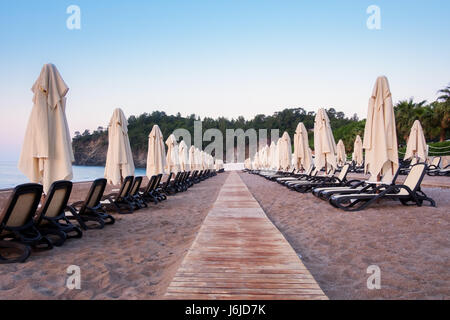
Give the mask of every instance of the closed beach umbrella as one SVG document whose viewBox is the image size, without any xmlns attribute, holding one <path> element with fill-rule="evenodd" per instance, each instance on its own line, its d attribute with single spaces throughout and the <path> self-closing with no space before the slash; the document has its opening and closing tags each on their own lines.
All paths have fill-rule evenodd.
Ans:
<svg viewBox="0 0 450 320">
<path fill-rule="evenodd" d="M 293 160 L 294 166 L 297 170 L 302 169 L 306 170 L 310 168 L 312 164 L 312 158 L 309 147 L 308 134 L 307 130 L 303 123 L 299 123 L 297 127 L 296 132 L 294 136 L 294 151 Z"/>
<path fill-rule="evenodd" d="M 389 180 L 397 169 L 399 164 L 398 157 L 398 150 L 395 117 L 393 107 L 391 94 L 388 81 L 386 77 L 383 76 L 378 78 L 374 87 L 372 96 L 369 101 L 368 113 L 365 127 L 363 147 L 366 151 L 365 160 L 365 171 L 371 172 L 371 180 L 378 180 L 380 174 L 383 175 L 383 181 Z"/>
<path fill-rule="evenodd" d="M 275 142 L 276 141 L 272 141 L 270 147 L 270 152 L 269 150 L 270 155 L 269 164 L 270 169 L 275 170 L 277 169 L 276 158 L 277 160 L 277 146 Z"/>
<path fill-rule="evenodd" d="M 404 159 L 405 160 L 411 159 L 416 156 L 421 162 L 425 162 L 428 157 L 428 149 L 422 127 L 420 121 L 416 120 L 412 126 L 407 145 L 406 153 Z"/>
<path fill-rule="evenodd" d="M 244 167 L 249 170 L 253 169 L 252 168 L 251 159 L 249 158 L 247 158 L 244 163 Z"/>
<path fill-rule="evenodd" d="M 197 148 L 196 147 L 195 154 L 195 165 L 197 170 L 203 170 L 202 163 L 202 156 L 201 151 Z"/>
<path fill-rule="evenodd" d="M 337 163 L 341 165 L 344 165 L 347 160 L 346 152 L 345 150 L 345 146 L 342 140 L 339 140 L 338 144 L 337 145 Z"/>
<path fill-rule="evenodd" d="M 196 161 L 195 154 L 196 150 L 195 146 L 191 146 L 189 149 L 189 167 L 191 171 L 197 170 L 196 165 Z"/>
<path fill-rule="evenodd" d="M 282 170 L 287 170 L 291 167 L 292 159 L 292 153 L 291 140 L 288 133 L 284 132 L 283 136 L 280 139 L 278 145 L 279 164 L 279 168 Z"/>
<path fill-rule="evenodd" d="M 254 156 L 253 165 L 253 169 L 258 170 L 260 165 L 259 158 L 259 152 L 256 152 Z"/>
<path fill-rule="evenodd" d="M 66 105 L 66 95 L 69 89 L 62 78 L 56 67 L 52 64 L 45 64 L 42 69 L 39 77 L 31 89 L 34 94 L 33 101 L 33 106 L 27 127 L 20 157 L 18 167 L 32 183 L 43 183 L 44 192 L 47 193 L 52 183 L 58 180 L 69 180 L 73 179 L 72 164 L 74 160 L 70 135 L 65 111 Z"/>
<path fill-rule="evenodd" d="M 121 183 L 121 178 L 124 178 L 128 176 L 134 176 L 135 168 L 127 130 L 128 122 L 123 112 L 120 108 L 114 109 L 114 111 L 108 127 L 108 138 L 109 142 L 106 161 L 105 173 L 105 177 L 110 184 L 117 185 Z"/>
<path fill-rule="evenodd" d="M 166 155 L 163 137 L 162 133 L 158 125 L 154 125 L 152 130 L 149 135 L 148 152 L 147 161 L 147 165 L 146 174 L 149 179 L 154 175 L 165 174 L 166 159 Z"/>
<path fill-rule="evenodd" d="M 329 166 L 335 168 L 337 167 L 336 160 L 336 144 L 332 132 L 329 119 L 325 111 L 322 107 L 321 109 L 319 109 L 315 119 L 314 130 L 314 140 L 315 162 L 315 167 L 319 170 L 325 167 L 327 170 Z"/>
<path fill-rule="evenodd" d="M 166 168 L 169 173 L 171 172 L 175 174 L 177 174 L 180 170 L 178 145 L 175 137 L 172 133 L 166 141 L 166 144 L 168 148 L 166 158 Z"/>
<path fill-rule="evenodd" d="M 183 171 L 190 171 L 189 162 L 188 148 L 184 140 L 182 140 L 179 145 L 179 156 L 180 170 Z"/>
<path fill-rule="evenodd" d="M 352 155 L 352 160 L 354 160 L 358 166 L 362 165 L 363 161 L 363 144 L 360 136 L 358 134 L 357 136 L 354 143 L 354 151 Z"/>
</svg>

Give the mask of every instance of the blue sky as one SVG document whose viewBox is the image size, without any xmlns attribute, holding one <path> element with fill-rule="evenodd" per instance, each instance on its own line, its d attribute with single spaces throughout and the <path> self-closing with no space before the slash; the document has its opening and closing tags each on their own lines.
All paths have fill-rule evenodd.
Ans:
<svg viewBox="0 0 450 320">
<path fill-rule="evenodd" d="M 67 114 L 71 132 L 106 125 L 115 107 L 122 107 L 127 115 L 163 110 L 170 114 L 179 112 L 183 115 L 194 113 L 203 116 L 251 117 L 259 113 L 270 114 L 285 107 L 303 107 L 309 110 L 333 106 L 349 115 L 356 113 L 362 118 L 366 117 L 367 102 L 377 75 L 385 75 L 389 78 L 394 101 L 409 98 L 435 100 L 437 90 L 450 83 L 450 20 L 447 15 L 450 10 L 450 1 L 351 1 L 184 0 L 180 1 L 58 0 L 24 1 L 0 1 L 0 107 L 2 113 L 0 131 L 0 150 L 6 151 L 0 158 L 17 158 L 29 113 L 32 107 L 30 89 L 45 62 L 55 63 L 69 87 Z M 73 3 L 81 8 L 81 30 L 67 30 L 66 25 L 66 8 Z M 370 30 L 366 28 L 367 7 L 374 4 L 381 8 L 381 30 Z"/>
</svg>

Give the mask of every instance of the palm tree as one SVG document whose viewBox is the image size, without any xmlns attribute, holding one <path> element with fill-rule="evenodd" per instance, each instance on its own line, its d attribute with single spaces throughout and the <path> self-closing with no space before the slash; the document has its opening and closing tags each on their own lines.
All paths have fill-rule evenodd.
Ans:
<svg viewBox="0 0 450 320">
<path fill-rule="evenodd" d="M 436 124 L 440 127 L 440 140 L 441 142 L 445 141 L 446 137 L 450 124 L 450 85 L 445 88 L 438 91 L 438 94 L 443 94 L 437 98 L 438 103 L 434 109 L 435 113 Z"/>
<path fill-rule="evenodd" d="M 422 101 L 416 104 L 411 97 L 409 100 L 405 100 L 398 102 L 394 108 L 395 112 L 396 123 L 397 133 L 399 141 L 403 141 L 407 142 L 410 132 L 410 130 L 415 120 L 418 120 L 423 113 L 424 106 L 426 103 L 426 101 Z"/>
</svg>

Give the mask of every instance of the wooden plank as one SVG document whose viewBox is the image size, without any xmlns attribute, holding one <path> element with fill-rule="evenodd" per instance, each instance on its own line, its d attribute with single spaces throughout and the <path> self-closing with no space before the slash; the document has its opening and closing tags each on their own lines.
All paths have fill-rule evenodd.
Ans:
<svg viewBox="0 0 450 320">
<path fill-rule="evenodd" d="M 236 173 L 231 173 L 221 190 L 217 199 L 201 227 L 197 236 L 168 288 L 165 297 L 169 299 L 197 299 L 201 300 L 212 299 L 247 300 L 286 299 L 328 299 L 290 245 L 276 227 L 272 224 L 240 178 Z"/>
</svg>

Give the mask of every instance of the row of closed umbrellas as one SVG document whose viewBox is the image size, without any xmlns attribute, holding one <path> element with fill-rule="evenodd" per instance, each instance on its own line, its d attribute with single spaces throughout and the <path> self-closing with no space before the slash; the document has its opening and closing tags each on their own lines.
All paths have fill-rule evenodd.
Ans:
<svg viewBox="0 0 450 320">
<path fill-rule="evenodd" d="M 53 181 L 73 179 L 72 164 L 74 158 L 68 124 L 65 113 L 66 105 L 66 95 L 69 89 L 54 64 L 45 64 L 32 89 L 33 95 L 33 106 L 27 127 L 18 166 L 31 182 L 42 183 L 46 193 Z M 360 165 L 363 161 L 363 149 L 365 149 L 365 169 L 374 176 L 392 176 L 399 164 L 394 111 L 387 77 L 378 77 L 370 98 L 363 143 L 359 135 L 355 141 L 353 159 Z M 194 146 L 188 147 L 183 140 L 178 144 L 176 138 L 172 133 L 166 141 L 167 155 L 161 130 L 156 124 L 149 135 L 147 163 L 147 177 L 172 172 L 213 169 L 223 169 L 223 161 L 215 158 Z M 287 170 L 291 167 L 308 169 L 313 163 L 312 153 L 308 141 L 308 133 L 304 125 L 300 122 L 294 136 L 294 154 L 292 154 L 291 140 L 287 132 L 276 142 L 259 150 L 252 161 L 248 158 L 245 163 L 246 168 L 271 168 L 277 170 Z M 117 185 L 123 176 L 134 175 L 135 169 L 128 135 L 127 120 L 121 109 L 115 109 L 108 130 L 109 144 L 105 172 L 105 176 L 110 183 Z M 330 167 L 335 168 L 346 160 L 345 147 L 341 141 L 336 145 L 332 132 L 329 119 L 324 109 L 319 109 L 315 118 L 314 131 L 314 166 L 319 169 Z M 427 146 L 420 123 L 416 121 L 413 125 L 407 147 L 405 159 L 416 157 L 423 161 L 427 158 Z"/>
<path fill-rule="evenodd" d="M 43 184 L 44 192 L 47 193 L 52 183 L 61 180 L 72 180 L 73 176 L 72 165 L 74 157 L 69 129 L 65 111 L 66 107 L 66 95 L 69 89 L 56 67 L 52 64 L 44 65 L 38 78 L 32 88 L 33 95 L 33 106 L 27 127 L 18 166 L 31 182 Z M 149 135 L 149 139 L 146 174 L 149 178 L 159 174 L 177 173 L 181 171 L 185 171 L 215 169 L 219 170 L 223 168 L 223 161 L 214 159 L 211 155 L 193 146 L 188 148 L 183 140 L 178 144 L 173 133 L 165 142 L 168 148 L 166 153 L 162 132 L 156 124 Z M 123 111 L 119 108 L 114 110 L 108 129 L 108 136 L 109 142 L 106 161 L 105 177 L 110 184 L 118 185 L 123 177 L 134 175 L 135 169 L 128 134 L 128 123 Z"/>
<path fill-rule="evenodd" d="M 309 145 L 307 129 L 302 122 L 298 124 L 294 137 L 294 153 L 292 154 L 291 139 L 286 131 L 277 142 L 272 141 L 271 145 L 260 148 L 253 158 L 245 160 L 245 168 L 250 169 L 270 169 L 275 170 L 308 169 L 313 165 L 318 169 L 336 168 L 346 162 L 347 158 L 344 144 L 341 139 L 336 145 L 329 119 L 324 109 L 319 109 L 315 117 L 314 130 L 314 159 Z M 355 139 L 352 159 L 359 165 L 365 164 L 365 171 L 370 173 L 373 180 L 378 180 L 382 175 L 385 180 L 391 179 L 399 164 L 396 128 L 392 97 L 389 87 L 388 79 L 383 76 L 377 78 L 372 95 L 369 100 L 368 112 L 364 134 L 364 143 L 359 134 Z M 405 161 L 414 157 L 423 162 L 427 160 L 428 150 L 422 127 L 417 119 L 412 126 L 407 146 Z M 365 150 L 365 160 L 364 162 L 363 149 Z"/>
</svg>

